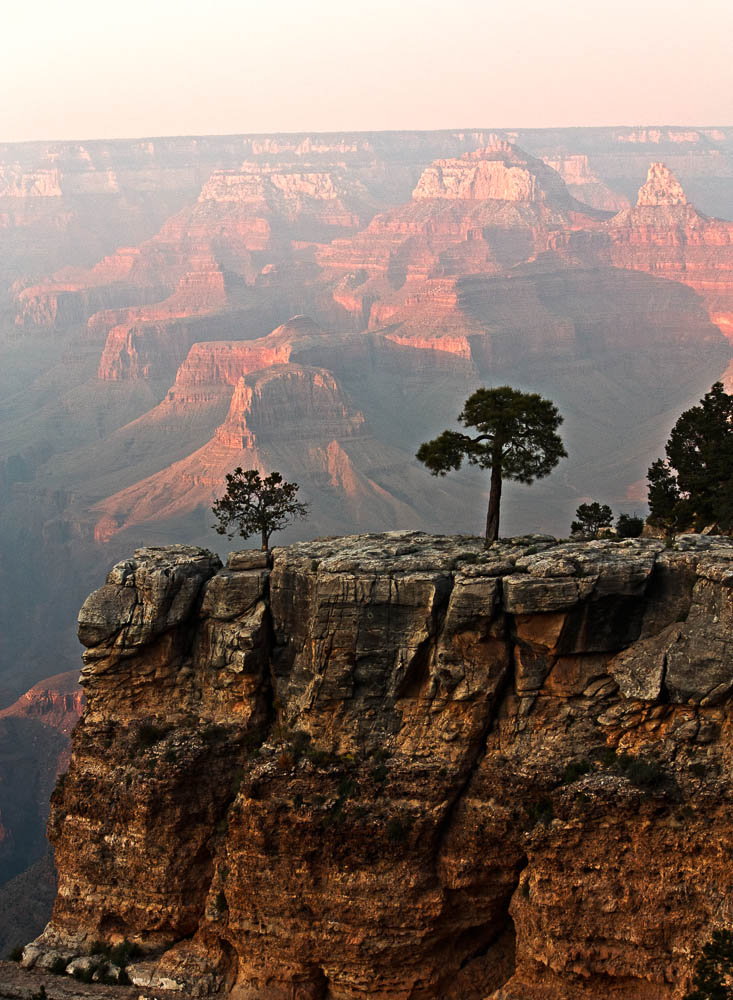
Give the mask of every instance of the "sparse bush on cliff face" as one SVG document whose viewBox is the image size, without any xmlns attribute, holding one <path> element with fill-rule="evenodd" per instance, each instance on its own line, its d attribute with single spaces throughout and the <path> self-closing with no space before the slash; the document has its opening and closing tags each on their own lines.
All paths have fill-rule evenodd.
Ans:
<svg viewBox="0 0 733 1000">
<path fill-rule="evenodd" d="M 635 515 L 628 515 L 623 513 L 618 516 L 615 529 L 618 538 L 635 538 L 640 537 L 643 531 L 644 523 L 643 519 Z"/>
<path fill-rule="evenodd" d="M 557 431 L 563 420 L 555 404 L 537 394 L 523 393 L 507 385 L 491 389 L 480 388 L 468 398 L 458 419 L 464 426 L 477 429 L 480 433 L 474 437 L 447 429 L 434 439 L 421 445 L 416 456 L 435 475 L 444 475 L 449 471 L 459 469 L 464 459 L 483 469 L 491 469 L 491 482 L 485 536 L 487 545 L 498 539 L 501 495 L 503 479 L 509 479 L 530 485 L 536 479 L 546 477 L 567 454 Z"/>
<path fill-rule="evenodd" d="M 710 942 L 703 947 L 702 955 L 696 964 L 693 979 L 694 990 L 686 995 L 685 1000 L 731 1000 L 733 996 L 733 931 L 727 929 L 715 931 Z"/>
<path fill-rule="evenodd" d="M 226 476 L 226 494 L 213 502 L 212 511 L 219 522 L 214 529 L 220 534 L 227 534 L 231 540 L 237 532 L 244 540 L 255 534 L 260 534 L 262 551 L 268 551 L 270 537 L 275 531 L 279 531 L 296 518 L 306 518 L 309 505 L 296 499 L 299 488 L 298 484 L 285 482 L 280 473 L 275 471 L 263 479 L 257 469 L 244 470 L 240 466 Z M 236 525 L 233 530 L 229 530 L 232 524 Z"/>
</svg>

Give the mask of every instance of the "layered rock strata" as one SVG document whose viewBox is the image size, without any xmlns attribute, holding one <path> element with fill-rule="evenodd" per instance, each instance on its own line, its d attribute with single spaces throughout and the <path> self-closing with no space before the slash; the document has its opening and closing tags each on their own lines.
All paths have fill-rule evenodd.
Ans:
<svg viewBox="0 0 733 1000">
<path fill-rule="evenodd" d="M 92 940 L 138 942 L 146 955 L 129 969 L 134 984 L 178 989 L 183 996 L 230 995 L 241 1000 L 427 998 L 563 1000 L 603 996 L 639 1000 L 680 1000 L 701 944 L 733 917 L 726 843 L 730 836 L 733 544 L 690 535 L 669 549 L 656 540 L 559 544 L 546 536 L 512 539 L 485 551 L 479 539 L 396 532 L 302 543 L 267 554 L 251 551 L 230 554 L 226 569 L 206 550 L 183 547 L 142 549 L 116 567 L 79 613 L 87 707 L 76 732 L 69 774 L 54 794 L 50 831 L 60 875 L 53 920 L 23 957 L 27 967 L 88 954 Z"/>
<path fill-rule="evenodd" d="M 733 338 L 733 281 L 730 276 L 733 265 L 733 222 L 704 216 L 690 204 L 680 183 L 670 169 L 661 162 L 654 162 L 649 168 L 646 181 L 639 190 L 636 205 L 619 213 L 594 232 L 566 233 L 554 238 L 554 246 L 562 252 L 567 248 L 584 262 L 591 259 L 619 268 L 642 271 L 688 285 L 696 291 L 707 305 L 711 318 L 729 338 Z"/>
</svg>

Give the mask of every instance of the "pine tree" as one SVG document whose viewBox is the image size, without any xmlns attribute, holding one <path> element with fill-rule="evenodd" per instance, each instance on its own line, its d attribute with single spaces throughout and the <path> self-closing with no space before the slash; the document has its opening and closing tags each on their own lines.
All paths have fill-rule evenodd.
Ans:
<svg viewBox="0 0 733 1000">
<path fill-rule="evenodd" d="M 666 460 L 659 459 L 648 469 L 650 522 L 671 531 L 688 528 L 699 530 L 707 525 L 716 524 L 725 529 L 733 528 L 733 396 L 725 392 L 722 383 L 716 382 L 698 405 L 682 413 L 671 432 L 665 448 Z"/>
<path fill-rule="evenodd" d="M 492 389 L 480 388 L 468 398 L 458 419 L 463 425 L 480 431 L 475 437 L 459 432 L 447 430 L 434 439 L 420 446 L 416 456 L 435 475 L 443 475 L 460 467 L 464 459 L 483 469 L 491 469 L 491 482 L 485 534 L 487 546 L 498 538 L 501 497 L 503 479 L 509 479 L 530 484 L 536 479 L 546 477 L 567 453 L 557 431 L 563 419 L 553 403 L 537 394 L 523 393 L 506 385 Z"/>
<path fill-rule="evenodd" d="M 226 476 L 227 489 L 225 495 L 214 502 L 212 510 L 219 523 L 214 528 L 220 534 L 227 534 L 231 540 L 237 532 L 245 539 L 254 534 L 260 534 L 262 551 L 267 551 L 271 534 L 282 529 L 293 519 L 307 517 L 309 505 L 296 499 L 299 488 L 298 484 L 285 482 L 281 474 L 275 471 L 263 479 L 257 469 L 243 470 L 239 467 Z M 235 528 L 228 530 L 233 523 Z"/>
<path fill-rule="evenodd" d="M 576 511 L 576 520 L 571 523 L 571 532 L 579 532 L 585 535 L 595 538 L 600 530 L 611 526 L 613 519 L 613 513 L 610 505 L 594 502 L 580 504 Z"/>
</svg>

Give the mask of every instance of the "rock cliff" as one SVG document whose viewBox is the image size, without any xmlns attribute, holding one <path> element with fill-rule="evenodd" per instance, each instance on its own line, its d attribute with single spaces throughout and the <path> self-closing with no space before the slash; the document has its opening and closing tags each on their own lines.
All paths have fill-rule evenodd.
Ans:
<svg viewBox="0 0 733 1000">
<path fill-rule="evenodd" d="M 113 568 L 105 584 L 88 598 L 78 617 L 87 708 L 76 730 L 70 771 L 54 793 L 49 828 L 60 876 L 52 922 L 23 955 L 28 967 L 88 954 L 92 941 L 136 941 L 145 954 L 127 970 L 137 986 L 175 989 L 185 996 L 229 995 L 248 1000 L 392 998 L 486 1000 L 566 1000 L 604 996 L 638 1000 L 678 1000 L 685 992 L 694 958 L 712 930 L 733 920 L 729 868 L 733 543 L 690 535 L 669 548 L 654 540 L 560 545 L 545 535 L 506 540 L 486 552 L 478 539 L 397 532 L 300 543 L 267 555 L 250 550 L 231 554 L 226 568 L 208 551 L 181 546 L 142 549 Z"/>
</svg>

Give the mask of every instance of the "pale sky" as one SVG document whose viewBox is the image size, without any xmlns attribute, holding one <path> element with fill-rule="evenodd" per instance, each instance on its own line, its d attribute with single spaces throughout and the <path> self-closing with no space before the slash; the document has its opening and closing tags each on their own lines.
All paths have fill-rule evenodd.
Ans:
<svg viewBox="0 0 733 1000">
<path fill-rule="evenodd" d="M 254 132 L 644 124 L 733 124 L 733 2 L 729 0 L 426 0 L 239 0 L 10 0 L 4 7 L 0 40 L 0 141 Z"/>
</svg>

